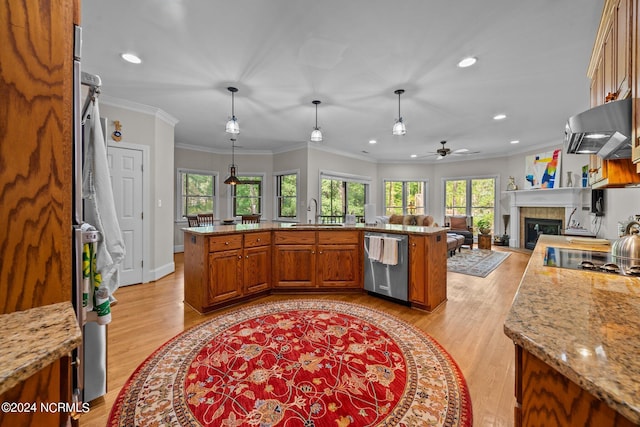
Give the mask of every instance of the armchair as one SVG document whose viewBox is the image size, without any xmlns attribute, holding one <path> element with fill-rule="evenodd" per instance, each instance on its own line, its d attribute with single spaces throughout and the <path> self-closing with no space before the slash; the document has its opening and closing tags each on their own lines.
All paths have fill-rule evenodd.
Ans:
<svg viewBox="0 0 640 427">
<path fill-rule="evenodd" d="M 450 232 L 464 236 L 464 240 L 463 245 L 468 245 L 470 249 L 473 249 L 473 243 L 474 239 L 473 234 L 473 216 L 457 215 L 451 215 L 449 216 L 445 216 L 444 220 L 445 226 L 450 228 Z"/>
</svg>

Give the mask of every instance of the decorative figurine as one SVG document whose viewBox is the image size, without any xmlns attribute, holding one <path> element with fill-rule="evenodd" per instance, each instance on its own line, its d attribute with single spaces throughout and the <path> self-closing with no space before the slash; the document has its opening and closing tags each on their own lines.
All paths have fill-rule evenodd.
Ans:
<svg viewBox="0 0 640 427">
<path fill-rule="evenodd" d="M 509 191 L 513 191 L 518 190 L 518 187 L 516 183 L 515 182 L 515 178 L 512 176 L 509 177 L 509 182 L 507 186 L 507 190 Z"/>
<path fill-rule="evenodd" d="M 122 137 L 121 128 L 122 128 L 121 124 L 117 119 L 115 122 L 114 120 L 114 125 L 115 129 L 113 133 L 112 134 L 112 139 L 117 142 L 121 141 Z"/>
</svg>

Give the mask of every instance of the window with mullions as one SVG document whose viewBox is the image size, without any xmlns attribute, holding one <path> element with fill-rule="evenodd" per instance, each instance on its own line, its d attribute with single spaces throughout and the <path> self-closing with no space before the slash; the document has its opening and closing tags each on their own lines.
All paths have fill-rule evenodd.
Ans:
<svg viewBox="0 0 640 427">
<path fill-rule="evenodd" d="M 188 215 L 195 215 L 201 213 L 214 213 L 216 205 L 215 182 L 218 173 L 178 169 L 178 176 L 179 182 L 178 189 L 179 193 L 177 198 L 180 202 L 177 214 L 177 219 L 184 219 Z"/>
<path fill-rule="evenodd" d="M 290 219 L 297 218 L 297 190 L 298 172 L 294 173 L 284 173 L 275 175 L 276 199 L 276 217 Z"/>
<path fill-rule="evenodd" d="M 426 199 L 427 201 L 427 185 L 426 181 L 384 181 L 385 193 L 385 215 L 389 216 L 394 214 L 403 215 L 409 214 L 414 215 L 423 215 L 427 214 Z"/>
<path fill-rule="evenodd" d="M 330 176 L 321 176 L 321 191 L 320 212 L 322 223 L 336 223 L 344 222 L 346 214 L 354 214 L 358 220 L 364 218 L 364 207 L 368 199 L 369 184 L 359 179 L 351 179 L 346 177 Z"/>
<path fill-rule="evenodd" d="M 494 177 L 480 178 L 466 178 L 444 179 L 444 186 L 445 208 L 445 215 L 465 215 L 473 217 L 473 221 L 474 231 L 478 230 L 477 222 L 481 219 L 485 219 L 489 221 L 493 229 L 495 224 L 496 198 L 496 191 L 497 179 Z"/>
<path fill-rule="evenodd" d="M 249 215 L 254 214 L 262 214 L 262 196 L 263 176 L 238 176 L 240 183 L 232 187 L 233 207 L 233 216 Z"/>
</svg>

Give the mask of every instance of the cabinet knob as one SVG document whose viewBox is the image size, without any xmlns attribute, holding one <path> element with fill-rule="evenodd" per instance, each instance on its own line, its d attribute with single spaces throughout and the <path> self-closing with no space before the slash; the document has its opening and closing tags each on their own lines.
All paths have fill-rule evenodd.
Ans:
<svg viewBox="0 0 640 427">
<path fill-rule="evenodd" d="M 240 255 L 239 254 L 238 259 L 242 259 L 242 256 Z"/>
<path fill-rule="evenodd" d="M 313 250 L 312 249 L 311 254 L 315 254 L 315 251 Z"/>
<path fill-rule="evenodd" d="M 261 240 L 261 238 L 257 238 L 257 242 L 260 242 Z"/>
<path fill-rule="evenodd" d="M 229 245 L 229 242 L 227 241 L 226 240 L 225 245 Z"/>
<path fill-rule="evenodd" d="M 248 257 L 250 256 L 246 255 L 246 259 L 250 258 Z"/>
<path fill-rule="evenodd" d="M 319 254 L 322 254 L 324 252 L 320 251 L 319 250 Z"/>
</svg>

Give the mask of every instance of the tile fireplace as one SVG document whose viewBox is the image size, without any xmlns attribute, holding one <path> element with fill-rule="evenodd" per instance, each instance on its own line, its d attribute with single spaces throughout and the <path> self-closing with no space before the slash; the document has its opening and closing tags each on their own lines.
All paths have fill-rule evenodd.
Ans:
<svg viewBox="0 0 640 427">
<path fill-rule="evenodd" d="M 510 236 L 509 246 L 516 248 L 526 248 L 526 235 L 525 218 L 534 218 L 539 224 L 541 219 L 559 221 L 559 235 L 568 223 L 572 213 L 576 210 L 577 214 L 573 219 L 580 218 L 583 206 L 589 208 L 590 188 L 566 187 L 564 188 L 505 191 L 509 201 L 510 224 L 508 232 Z"/>
</svg>

